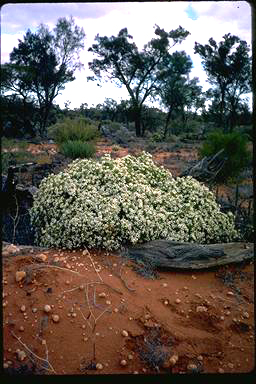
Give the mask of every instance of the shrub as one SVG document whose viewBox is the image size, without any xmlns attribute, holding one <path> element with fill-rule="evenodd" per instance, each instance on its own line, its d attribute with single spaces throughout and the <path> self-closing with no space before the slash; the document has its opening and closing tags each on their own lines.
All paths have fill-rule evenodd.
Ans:
<svg viewBox="0 0 256 384">
<path fill-rule="evenodd" d="M 76 119 L 65 118 L 65 119 L 48 128 L 48 135 L 54 139 L 59 145 L 67 141 L 90 141 L 94 140 L 99 137 L 100 134 L 97 127 L 89 120 L 84 118 L 80 118 Z"/>
<path fill-rule="evenodd" d="M 94 143 L 90 142 L 84 142 L 80 140 L 77 140 L 73 141 L 69 140 L 67 141 L 62 143 L 60 147 L 60 152 L 66 156 L 67 157 L 69 157 L 73 159 L 82 158 L 87 158 L 91 157 L 95 154 L 96 150 Z"/>
<path fill-rule="evenodd" d="M 234 227 L 234 218 L 231 213 L 225 214 L 221 212 L 212 192 L 205 186 L 191 177 L 187 177 L 174 179 L 168 170 L 154 164 L 150 154 L 143 152 L 139 157 L 128 155 L 122 158 L 112 159 L 109 154 L 105 155 L 97 161 L 90 159 L 76 160 L 69 165 L 66 170 L 56 175 L 53 174 L 42 180 L 31 211 L 31 221 L 36 233 L 36 242 L 43 246 L 50 247 L 77 248 L 82 246 L 103 248 L 111 250 L 117 249 L 126 244 L 134 244 L 157 239 L 168 239 L 176 241 L 186 241 L 204 243 L 229 241 L 237 237 L 237 233 Z"/>
<path fill-rule="evenodd" d="M 210 156 L 215 154 L 222 149 L 224 149 L 223 157 L 226 155 L 227 159 L 222 169 L 215 179 L 219 182 L 224 182 L 230 179 L 236 178 L 240 173 L 244 169 L 249 166 L 251 159 L 250 153 L 247 148 L 248 141 L 246 136 L 237 132 L 230 133 L 226 134 L 220 131 L 216 131 L 209 134 L 207 138 L 199 152 L 200 157 Z"/>
</svg>

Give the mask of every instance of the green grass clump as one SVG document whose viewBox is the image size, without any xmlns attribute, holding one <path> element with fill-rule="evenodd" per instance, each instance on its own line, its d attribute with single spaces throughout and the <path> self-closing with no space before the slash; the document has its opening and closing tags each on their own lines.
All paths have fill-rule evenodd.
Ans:
<svg viewBox="0 0 256 384">
<path fill-rule="evenodd" d="M 222 149 L 224 149 L 222 156 L 227 158 L 222 169 L 216 177 L 216 181 L 221 182 L 225 182 L 229 180 L 234 180 L 244 169 L 250 165 L 251 159 L 251 154 L 248 149 L 248 140 L 247 136 L 237 132 L 230 133 L 226 134 L 220 131 L 216 131 L 209 134 L 207 138 L 199 152 L 200 157 L 211 156 L 215 154 Z"/>
<path fill-rule="evenodd" d="M 80 140 L 75 140 L 73 141 L 70 140 L 63 142 L 60 147 L 60 152 L 67 157 L 69 157 L 73 159 L 82 158 L 89 158 L 93 156 L 95 154 L 96 150 L 94 143 L 90 142 L 84 142 Z"/>
<path fill-rule="evenodd" d="M 92 123 L 88 120 L 83 118 L 79 118 L 75 119 L 66 118 L 61 121 L 48 128 L 48 135 L 54 139 L 56 143 L 61 144 L 68 141 L 89 141 L 96 140 L 100 135 L 97 127 Z"/>
</svg>

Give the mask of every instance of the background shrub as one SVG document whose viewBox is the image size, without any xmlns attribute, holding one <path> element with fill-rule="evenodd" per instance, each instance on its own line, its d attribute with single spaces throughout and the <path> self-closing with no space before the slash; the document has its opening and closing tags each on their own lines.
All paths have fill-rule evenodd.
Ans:
<svg viewBox="0 0 256 384">
<path fill-rule="evenodd" d="M 238 132 L 229 133 L 227 134 L 220 131 L 216 131 L 209 134 L 201 149 L 199 151 L 199 155 L 202 159 L 205 156 L 210 156 L 215 154 L 222 149 L 224 149 L 223 157 L 227 156 L 227 159 L 222 169 L 215 179 L 219 182 L 224 182 L 228 180 L 232 180 L 236 178 L 240 173 L 243 170 L 250 165 L 251 159 L 251 155 L 248 149 L 248 141 L 247 136 L 242 134 Z"/>
<path fill-rule="evenodd" d="M 89 158 L 93 156 L 95 154 L 96 150 L 94 143 L 90 142 L 84 142 L 80 140 L 75 140 L 73 141 L 70 140 L 63 142 L 60 147 L 60 152 L 67 157 L 69 157 L 73 159 L 80 158 Z"/>
<path fill-rule="evenodd" d="M 48 128 L 48 135 L 54 139 L 56 143 L 61 144 L 67 141 L 91 141 L 97 139 L 100 135 L 98 128 L 88 119 L 83 118 L 79 118 L 75 119 L 66 118 L 61 121 Z"/>
</svg>

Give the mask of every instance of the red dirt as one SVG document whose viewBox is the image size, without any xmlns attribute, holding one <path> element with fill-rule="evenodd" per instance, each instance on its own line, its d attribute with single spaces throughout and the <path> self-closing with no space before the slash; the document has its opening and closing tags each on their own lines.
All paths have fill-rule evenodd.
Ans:
<svg viewBox="0 0 256 384">
<path fill-rule="evenodd" d="M 30 363 L 26 346 L 42 359 L 46 358 L 45 349 L 42 340 L 46 341 L 49 354 L 49 361 L 56 374 L 84 375 L 107 374 L 120 374 L 187 373 L 189 364 L 195 364 L 199 371 L 206 373 L 227 372 L 250 372 L 254 367 L 254 265 L 250 264 L 198 272 L 161 272 L 158 279 L 145 279 L 134 271 L 131 263 L 126 263 L 122 269 L 122 280 L 118 275 L 120 268 L 120 257 L 112 253 L 107 257 L 106 253 L 93 250 L 90 254 L 96 266 L 102 266 L 98 275 L 95 271 L 91 259 L 80 251 L 71 252 L 58 250 L 47 250 L 42 253 L 47 256 L 44 262 L 36 259 L 36 254 L 43 254 L 34 249 L 34 253 L 12 256 L 3 256 L 3 323 L 4 363 L 11 368 Z M 159 372 L 141 359 L 140 352 L 145 346 L 144 337 L 148 338 L 152 337 L 152 330 L 156 332 L 158 340 L 163 345 L 155 347 L 164 351 L 170 356 L 179 355 L 177 363 L 171 368 L 159 367 Z M 156 152 L 152 156 L 156 163 L 166 166 L 176 177 L 191 160 L 197 160 L 197 150 L 184 148 L 173 152 Z M 97 144 L 97 157 L 107 152 L 116 157 L 139 153 L 142 149 L 130 149 L 122 148 L 114 151 L 112 147 L 105 139 Z M 15 278 L 16 271 L 34 266 L 35 276 L 31 275 L 31 282 L 16 283 Z M 93 358 L 93 317 L 99 316 L 95 330 L 96 362 L 104 365 L 102 370 L 89 369 L 88 366 Z M 51 156 L 55 156 L 56 145 L 29 145 L 29 150 L 36 154 L 38 150 L 47 152 Z M 84 290 L 75 289 L 82 284 L 86 287 L 91 283 L 89 293 L 90 309 Z M 16 349 L 23 350 L 28 356 L 22 362 L 17 359 Z M 49 321 L 40 334 L 40 323 L 43 318 Z M 60 318 L 59 323 L 54 323 L 51 318 L 52 314 L 58 314 Z M 43 309 L 46 304 L 52 305 L 50 314 L 46 314 Z M 206 308 L 206 312 L 196 312 L 198 305 Z M 122 358 L 128 362 L 126 366 L 119 365 Z M 97 295 L 104 291 L 107 297 L 101 298 Z M 227 281 L 231 275 L 233 283 L 228 286 Z M 41 374 L 55 374 L 44 369 Z M 121 334 L 124 329 L 128 332 L 127 338 Z M 26 316 L 20 309 L 24 304 Z M 53 268 L 55 258 L 55 265 L 65 270 Z M 107 306 L 110 312 L 102 313 Z M 38 269 L 37 264 L 46 267 Z M 37 308 L 37 312 L 33 313 L 32 308 Z M 181 303 L 176 303 L 176 299 L 180 299 Z M 81 276 L 70 271 L 77 271 Z M 19 330 L 22 325 L 25 331 Z M 94 288 L 95 300 L 93 304 Z"/>
<path fill-rule="evenodd" d="M 40 253 L 47 256 L 44 262 L 36 258 L 37 252 L 3 258 L 3 289 L 4 301 L 3 322 L 4 358 L 5 364 L 11 360 L 11 367 L 16 367 L 21 364 L 17 359 L 16 349 L 26 351 L 23 343 L 41 358 L 45 358 L 45 348 L 41 340 L 46 340 L 49 353 L 49 361 L 57 374 L 81 375 L 86 374 L 125 374 L 137 372 L 141 374 L 152 374 L 157 372 L 139 357 L 139 346 L 143 344 L 143 338 L 150 334 L 150 330 L 157 330 L 158 340 L 162 340 L 163 346 L 170 356 L 178 354 L 179 360 L 173 368 L 160 368 L 159 373 L 176 373 L 187 372 L 188 364 L 193 363 L 207 373 L 216 373 L 220 368 L 227 372 L 250 372 L 254 367 L 254 326 L 253 267 L 252 263 L 245 266 L 223 268 L 216 271 L 177 272 L 173 271 L 159 273 L 159 278 L 153 280 L 142 277 L 132 269 L 132 264 L 128 262 L 123 266 L 121 277 L 118 277 L 123 260 L 116 254 L 107 255 L 103 252 L 90 252 L 90 257 L 79 251 L 46 250 Z M 93 336 L 91 328 L 94 323 L 92 316 L 100 316 L 95 327 L 96 362 L 104 365 L 102 370 L 85 369 L 93 358 Z M 27 272 L 29 281 L 20 283 L 15 282 L 15 273 L 19 270 L 25 270 L 32 267 L 35 274 Z M 230 271 L 236 277 L 234 287 L 226 286 L 221 278 Z M 40 335 L 40 321 L 45 317 L 48 322 Z M 84 291 L 90 282 L 89 293 L 90 309 Z M 49 315 L 43 312 L 45 304 L 53 306 Z M 51 318 L 52 314 L 57 314 L 60 318 L 59 323 L 54 323 Z M 206 308 L 207 312 L 196 312 L 198 305 Z M 126 366 L 119 365 L 122 358 L 128 362 Z M 123 329 L 129 333 L 126 338 L 122 334 Z M 101 270 L 96 273 L 92 263 Z M 24 314 L 20 309 L 23 304 L 26 308 Z M 102 292 L 106 294 L 105 298 L 97 296 Z M 37 308 L 37 313 L 32 312 L 33 307 Z M 108 306 L 109 312 L 102 313 Z M 23 363 L 29 363 L 27 356 Z M 24 326 L 24 331 L 20 331 L 20 326 Z M 95 302 L 92 298 L 95 289 Z M 180 303 L 176 303 L 176 299 L 180 299 Z M 19 342 L 14 335 L 20 338 Z M 227 293 L 232 291 L 233 295 Z"/>
</svg>

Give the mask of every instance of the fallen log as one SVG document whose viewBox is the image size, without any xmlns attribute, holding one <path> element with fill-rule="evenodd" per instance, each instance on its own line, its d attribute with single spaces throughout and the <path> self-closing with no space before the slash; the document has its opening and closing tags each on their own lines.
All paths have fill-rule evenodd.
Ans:
<svg viewBox="0 0 256 384">
<path fill-rule="evenodd" d="M 253 243 L 226 243 L 205 245 L 192 243 L 184 243 L 167 240 L 155 240 L 139 245 L 127 249 L 124 255 L 128 258 L 145 265 L 150 265 L 158 270 L 181 269 L 205 269 L 233 263 L 237 263 L 245 261 L 252 260 L 254 256 L 253 247 Z"/>
</svg>

